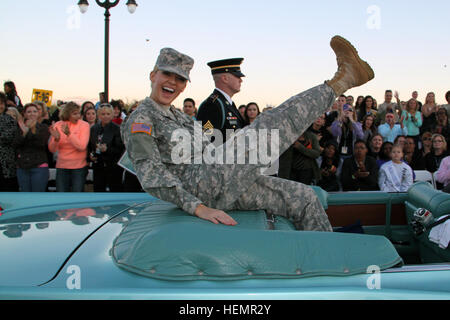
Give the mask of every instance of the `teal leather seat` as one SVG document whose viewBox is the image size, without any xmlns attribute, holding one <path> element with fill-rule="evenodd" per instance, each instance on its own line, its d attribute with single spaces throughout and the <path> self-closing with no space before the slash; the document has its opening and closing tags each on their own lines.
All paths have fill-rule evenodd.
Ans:
<svg viewBox="0 0 450 320">
<path fill-rule="evenodd" d="M 296 278 L 316 276 L 345 276 L 365 273 L 369 265 L 378 265 L 382 270 L 402 263 L 402 260 L 391 243 L 385 237 L 379 236 L 325 232 L 304 232 L 293 231 L 289 224 L 285 224 L 286 230 L 268 230 L 265 213 L 261 211 L 244 211 L 228 212 L 239 224 L 234 227 L 219 225 L 191 216 L 170 204 L 160 201 L 147 205 L 141 205 L 134 208 L 137 215 L 122 231 L 113 244 L 112 255 L 116 265 L 128 271 L 151 278 L 169 280 L 239 280 L 259 278 Z"/>
<path fill-rule="evenodd" d="M 408 192 L 408 196 L 405 205 L 408 224 L 412 221 L 414 212 L 419 208 L 424 208 L 430 211 L 435 218 L 450 214 L 450 194 L 444 193 L 435 189 L 428 182 L 418 182 L 411 187 Z M 428 240 L 430 230 L 428 230 L 424 233 L 415 237 L 419 245 L 420 256 L 423 263 L 450 262 L 450 246 L 446 249 L 442 249 L 436 244 Z"/>
</svg>

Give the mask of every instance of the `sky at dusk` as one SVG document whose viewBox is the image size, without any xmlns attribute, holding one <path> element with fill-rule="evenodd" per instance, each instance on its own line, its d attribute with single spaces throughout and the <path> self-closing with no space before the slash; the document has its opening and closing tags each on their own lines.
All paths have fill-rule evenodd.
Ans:
<svg viewBox="0 0 450 320">
<path fill-rule="evenodd" d="M 243 56 L 242 72 L 246 75 L 240 92 L 233 97 L 237 105 L 255 101 L 263 108 L 267 104 L 278 105 L 291 96 L 332 78 L 336 70 L 335 56 L 329 45 L 331 37 L 338 34 L 350 40 L 375 71 L 375 79 L 362 87 L 350 90 L 348 95 L 373 95 L 381 104 L 385 89 L 398 90 L 403 101 L 409 99 L 413 90 L 419 91 L 419 100 L 423 101 L 427 92 L 435 92 L 438 105 L 444 103 L 444 95 L 450 88 L 450 18 L 450 0 L 417 1 L 395 0 L 311 1 L 289 0 L 267 1 L 246 0 L 208 1 L 204 0 L 172 1 L 137 0 L 138 8 L 134 14 L 129 14 L 123 0 L 111 10 L 110 61 L 110 98 L 129 101 L 142 99 L 150 94 L 149 74 L 162 47 L 171 47 L 196 59 L 191 75 L 191 83 L 175 102 L 175 106 L 180 107 L 184 98 L 193 97 L 199 105 L 212 91 L 214 87 L 207 61 Z M 88 13 L 80 14 L 76 0 L 0 0 L 0 37 L 2 41 L 0 81 L 13 80 L 23 102 L 30 102 L 33 88 L 53 90 L 53 100 L 98 101 L 98 92 L 103 91 L 104 57 L 104 10 L 91 0 Z"/>
</svg>

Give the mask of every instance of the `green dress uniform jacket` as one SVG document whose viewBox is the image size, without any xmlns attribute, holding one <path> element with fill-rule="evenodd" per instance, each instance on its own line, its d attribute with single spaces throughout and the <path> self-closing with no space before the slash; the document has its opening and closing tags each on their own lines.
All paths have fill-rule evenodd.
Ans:
<svg viewBox="0 0 450 320">
<path fill-rule="evenodd" d="M 230 104 L 223 94 L 217 90 L 214 91 L 199 107 L 197 115 L 197 120 L 202 121 L 203 131 L 214 129 L 220 130 L 222 133 L 224 143 L 226 139 L 226 130 L 231 129 L 235 130 L 243 128 L 246 123 L 237 109 L 234 103 Z"/>
</svg>

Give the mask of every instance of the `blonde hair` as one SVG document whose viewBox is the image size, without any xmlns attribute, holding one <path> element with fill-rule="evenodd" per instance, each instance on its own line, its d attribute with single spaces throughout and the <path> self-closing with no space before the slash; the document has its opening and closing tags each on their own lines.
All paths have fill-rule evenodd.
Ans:
<svg viewBox="0 0 450 320">
<path fill-rule="evenodd" d="M 436 137 L 440 137 L 443 141 L 443 150 L 447 150 L 447 143 L 445 137 L 441 134 L 436 134 L 438 133 L 432 135 L 432 143 Z"/>
<path fill-rule="evenodd" d="M 400 144 L 396 143 L 398 144 L 394 144 L 392 147 L 391 153 L 394 148 L 399 149 L 400 149 L 402 153 L 404 153 L 403 148 Z"/>
<path fill-rule="evenodd" d="M 98 108 L 97 113 L 101 110 L 105 109 L 109 111 L 113 114 L 114 114 L 114 110 L 111 104 L 107 103 L 103 103 L 105 104 L 101 104 Z"/>
<path fill-rule="evenodd" d="M 15 118 L 15 119 L 17 122 L 23 119 L 22 115 L 20 113 L 17 109 L 18 108 L 12 107 L 8 107 L 5 112 L 5 113 L 9 113 L 7 112 L 10 111 L 14 114 L 14 116 L 10 115 L 11 117 Z"/>
<path fill-rule="evenodd" d="M 418 106 L 417 101 L 413 98 L 411 98 L 411 99 L 407 101 L 406 106 L 406 111 L 409 112 L 410 112 L 410 107 L 411 109 L 410 104 L 413 102 L 415 102 L 415 108 L 414 112 L 417 112 Z"/>
<path fill-rule="evenodd" d="M 431 94 L 433 95 L 433 99 L 432 104 L 436 105 L 434 104 L 436 104 L 435 99 L 435 94 L 434 92 L 430 92 L 428 93 L 427 94 L 425 100 L 425 104 L 427 104 L 427 99 L 430 94 Z"/>
</svg>

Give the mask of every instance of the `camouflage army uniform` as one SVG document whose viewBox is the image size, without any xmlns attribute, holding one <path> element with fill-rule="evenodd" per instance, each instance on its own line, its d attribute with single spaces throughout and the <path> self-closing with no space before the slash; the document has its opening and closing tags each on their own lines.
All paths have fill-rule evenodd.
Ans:
<svg viewBox="0 0 450 320">
<path fill-rule="evenodd" d="M 168 112 L 148 97 L 122 126 L 122 136 L 135 169 L 144 190 L 155 197 L 175 204 L 190 214 L 194 214 L 196 207 L 202 203 L 209 207 L 221 210 L 252 210 L 263 209 L 270 213 L 283 216 L 291 220 L 299 230 L 332 231 L 328 218 L 318 198 L 310 187 L 296 182 L 260 175 L 261 164 L 247 165 L 231 164 L 193 164 L 173 164 L 171 154 L 176 142 L 171 141 L 172 131 L 185 127 L 194 137 L 194 121 L 172 106 Z M 259 129 L 278 129 L 280 140 L 280 155 L 308 128 L 308 126 L 330 107 L 335 99 L 335 92 L 328 86 L 323 84 L 292 97 L 277 108 L 261 114 L 248 128 Z M 132 125 L 145 125 L 145 132 L 133 132 Z M 201 148 L 205 148 L 208 143 L 204 141 Z"/>
</svg>

